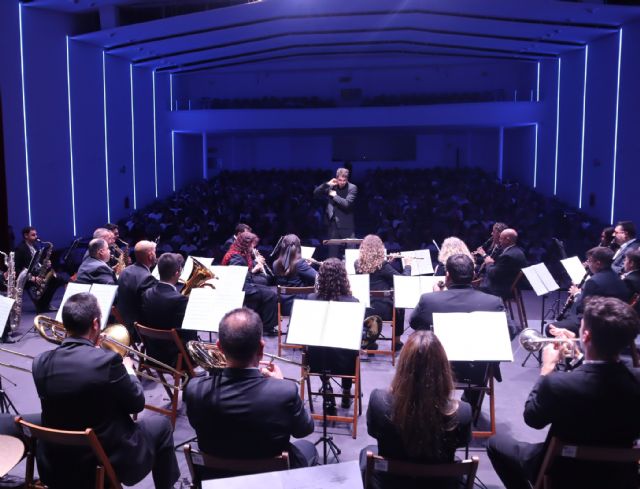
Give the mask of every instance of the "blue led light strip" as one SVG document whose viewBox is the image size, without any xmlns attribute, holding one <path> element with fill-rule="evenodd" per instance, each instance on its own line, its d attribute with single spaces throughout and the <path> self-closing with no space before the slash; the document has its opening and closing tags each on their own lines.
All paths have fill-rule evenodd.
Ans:
<svg viewBox="0 0 640 489">
<path fill-rule="evenodd" d="M 536 102 L 539 102 L 540 100 L 540 75 L 541 65 L 539 61 L 537 64 L 537 75 L 536 94 Z"/>
<path fill-rule="evenodd" d="M 616 104 L 615 117 L 614 141 L 613 162 L 613 168 L 612 191 L 611 204 L 610 221 L 611 223 L 615 222 L 614 217 L 616 186 L 617 153 L 619 117 L 619 107 L 620 91 L 621 71 L 622 49 L 622 28 L 620 28 L 619 33 L 618 59 L 617 74 Z"/>
<path fill-rule="evenodd" d="M 172 188 L 175 193 L 176 188 L 175 171 L 175 154 L 174 150 L 175 144 L 175 133 L 173 130 L 171 133 L 171 142 L 172 164 Z"/>
<path fill-rule="evenodd" d="M 19 5 L 19 26 L 20 48 L 20 61 L 21 73 L 22 95 L 23 125 L 24 136 L 25 156 L 26 187 L 28 218 L 28 222 L 30 226 L 32 225 L 31 202 L 30 184 L 29 161 L 27 130 L 26 101 L 25 92 L 24 58 L 23 31 L 22 8 L 22 2 Z"/>
<path fill-rule="evenodd" d="M 538 131 L 539 127 L 538 123 L 535 123 L 535 137 L 534 158 L 534 170 L 533 187 L 536 188 L 537 186 L 537 178 L 538 156 Z"/>
<path fill-rule="evenodd" d="M 133 66 L 134 65 L 130 64 L 130 90 L 131 112 L 131 123 L 132 157 L 132 169 L 133 191 L 133 204 L 134 210 L 137 209 L 136 179 L 136 171 L 135 148 L 135 127 L 134 104 L 134 97 L 133 74 Z"/>
<path fill-rule="evenodd" d="M 558 166 L 558 158 L 559 136 L 560 110 L 561 77 L 561 59 L 559 56 L 558 61 L 557 90 L 557 97 L 556 120 L 556 129 L 555 152 L 554 182 L 553 193 L 555 195 L 557 195 Z"/>
<path fill-rule="evenodd" d="M 154 147 L 154 170 L 155 192 L 155 197 L 158 198 L 158 183 L 157 160 L 157 139 L 156 116 L 156 73 L 155 68 L 152 73 L 152 86 L 153 108 L 153 125 Z"/>
<path fill-rule="evenodd" d="M 109 179 L 109 168 L 108 145 L 107 120 L 107 106 L 106 83 L 106 54 L 104 50 L 102 53 L 103 95 L 104 132 L 105 160 L 105 171 L 106 193 L 107 217 L 107 222 L 111 222 L 110 213 Z"/>
<path fill-rule="evenodd" d="M 584 72 L 583 97 L 582 138 L 581 143 L 580 175 L 580 179 L 579 196 L 578 206 L 581 210 L 582 206 L 583 188 L 584 166 L 584 158 L 585 136 L 586 108 L 587 84 L 588 58 L 589 47 L 587 44 L 585 47 Z"/>
<path fill-rule="evenodd" d="M 66 63 L 67 85 L 68 107 L 69 140 L 70 160 L 70 169 L 71 191 L 72 215 L 73 235 L 77 236 L 76 219 L 75 194 L 74 169 L 73 144 L 72 129 L 72 113 L 71 100 L 70 69 L 69 38 L 69 36 L 66 36 Z"/>
<path fill-rule="evenodd" d="M 169 75 L 170 85 L 169 83 L 170 93 L 170 111 L 173 111 L 173 73 L 170 73 Z"/>
</svg>

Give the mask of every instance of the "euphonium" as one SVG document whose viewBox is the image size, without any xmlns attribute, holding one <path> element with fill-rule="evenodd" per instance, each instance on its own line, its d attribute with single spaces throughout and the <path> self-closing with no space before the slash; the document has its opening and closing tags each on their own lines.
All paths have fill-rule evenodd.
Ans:
<svg viewBox="0 0 640 489">
<path fill-rule="evenodd" d="M 574 342 L 580 341 L 576 338 L 549 338 L 545 337 L 536 330 L 532 328 L 526 328 L 519 334 L 519 342 L 522 347 L 529 352 L 536 352 L 542 349 L 547 344 L 576 343 Z"/>
<path fill-rule="evenodd" d="M 188 341 L 186 347 L 191 359 L 200 367 L 207 371 L 225 368 L 226 366 L 226 356 L 219 350 L 215 344 L 198 341 Z"/>
<path fill-rule="evenodd" d="M 34 327 L 43 338 L 49 342 L 60 345 L 67 335 L 67 332 L 62 323 L 52 318 L 42 315 L 37 315 L 34 319 Z"/>
<path fill-rule="evenodd" d="M 207 286 L 213 288 L 215 288 L 214 284 L 206 283 L 208 280 L 215 279 L 215 274 L 204 265 L 196 259 L 192 258 L 193 264 L 193 268 L 190 275 L 181 291 L 182 295 L 188 296 L 193 288 L 197 288 Z"/>
</svg>

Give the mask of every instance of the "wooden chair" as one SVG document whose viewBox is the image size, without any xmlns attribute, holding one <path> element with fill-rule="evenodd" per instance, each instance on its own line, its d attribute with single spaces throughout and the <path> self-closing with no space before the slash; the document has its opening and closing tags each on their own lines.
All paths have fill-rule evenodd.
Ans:
<svg viewBox="0 0 640 489">
<path fill-rule="evenodd" d="M 513 304 L 515 304 L 521 329 L 527 328 L 528 324 L 521 290 L 520 289 L 520 284 L 521 280 L 524 276 L 523 272 L 519 272 L 510 288 L 510 295 L 502 298 L 505 306 L 509 313 L 512 320 L 515 319 L 513 308 Z"/>
<path fill-rule="evenodd" d="M 372 487 L 372 477 L 374 472 L 383 472 L 387 474 L 417 478 L 461 478 L 466 475 L 464 489 L 473 489 L 475 477 L 479 464 L 479 457 L 474 457 L 459 462 L 455 462 L 440 464 L 422 464 L 390 459 L 378 455 L 374 455 L 371 451 L 367 451 L 367 456 L 364 488 L 368 489 Z"/>
<path fill-rule="evenodd" d="M 554 484 L 553 477 L 549 472 L 549 470 L 556 459 L 561 458 L 567 458 L 582 461 L 586 464 L 601 463 L 606 462 L 624 464 L 637 464 L 633 472 L 637 475 L 640 468 L 640 448 L 599 447 L 570 444 L 562 441 L 556 437 L 552 437 L 548 446 L 541 466 L 538 475 L 534 489 L 554 489 L 561 486 Z"/>
<path fill-rule="evenodd" d="M 391 336 L 389 337 L 383 336 L 382 331 L 377 341 L 390 341 L 391 343 L 389 349 L 368 350 L 370 349 L 363 350 L 368 354 L 383 355 L 390 355 L 391 357 L 392 366 L 395 366 L 396 340 L 396 308 L 392 307 L 392 319 L 387 321 L 383 320 L 381 324 L 390 326 L 391 330 Z M 370 291 L 370 298 L 390 298 L 393 302 L 394 294 L 394 290 L 385 290 L 383 291 Z"/>
<path fill-rule="evenodd" d="M 290 469 L 289 456 L 287 452 L 282 452 L 282 454 L 274 457 L 255 459 L 236 459 L 219 457 L 204 453 L 194 448 L 189 444 L 185 444 L 183 448 L 192 481 L 191 489 L 200 489 L 202 480 L 200 473 L 195 467 L 199 467 L 228 472 L 234 472 L 240 475 L 267 472 L 285 470 Z"/>
<path fill-rule="evenodd" d="M 194 377 L 196 374 L 182 343 L 182 342 L 175 329 L 167 330 L 161 330 L 147 327 L 135 322 L 134 324 L 144 346 L 148 341 L 157 342 L 163 341 L 176 346 L 178 350 L 175 366 L 175 370 L 181 373 L 186 372 L 189 377 Z M 156 374 L 159 379 L 164 381 L 166 374 L 170 375 L 173 379 L 172 387 L 162 384 L 170 400 L 170 408 L 165 408 L 147 404 L 144 408 L 169 416 L 174 429 L 177 416 L 177 407 L 181 381 L 181 376 L 177 373 L 148 362 L 141 356 L 138 366 L 138 371 L 145 371 L 150 375 Z"/>
<path fill-rule="evenodd" d="M 103 489 L 105 485 L 105 478 L 108 482 L 108 487 L 115 489 L 123 489 L 109 460 L 95 432 L 90 427 L 83 431 L 69 431 L 53 429 L 30 423 L 18 416 L 16 419 L 27 441 L 27 458 L 25 478 L 25 489 L 40 489 L 47 488 L 38 481 L 34 483 L 35 441 L 40 440 L 47 443 L 68 446 L 86 447 L 92 450 L 96 458 L 95 489 Z"/>
<path fill-rule="evenodd" d="M 277 305 L 278 321 L 277 325 L 278 335 L 278 356 L 282 356 L 282 349 L 302 349 L 301 345 L 288 344 L 283 341 L 285 334 L 282 327 L 283 319 L 289 320 L 290 317 L 282 315 L 282 304 L 283 296 L 290 295 L 300 295 L 313 293 L 316 289 L 312 286 L 302 287 L 297 287 L 277 286 Z"/>
<path fill-rule="evenodd" d="M 354 393 L 349 397 L 353 399 L 353 416 L 327 415 L 327 420 L 348 423 L 353 425 L 352 436 L 354 440 L 357 436 L 358 417 L 362 414 L 362 394 L 361 381 L 360 362 L 359 355 L 355 356 L 354 375 L 336 375 L 332 374 L 328 375 L 330 380 L 335 379 L 350 378 L 353 382 Z M 323 420 L 323 413 L 316 413 L 314 409 L 313 396 L 318 396 L 322 395 L 322 390 L 313 391 L 311 384 L 311 377 L 323 377 L 322 373 L 310 371 L 307 351 L 303 355 L 301 372 L 300 395 L 303 403 L 305 398 L 305 386 L 309 397 L 309 405 L 312 418 L 316 420 Z M 337 394 L 330 393 L 326 395 L 334 398 L 341 398 L 345 396 L 341 393 Z"/>
</svg>

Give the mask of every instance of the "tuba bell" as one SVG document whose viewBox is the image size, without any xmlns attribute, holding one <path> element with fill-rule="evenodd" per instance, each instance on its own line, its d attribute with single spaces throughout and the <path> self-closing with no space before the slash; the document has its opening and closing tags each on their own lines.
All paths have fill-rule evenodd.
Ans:
<svg viewBox="0 0 640 489">
<path fill-rule="evenodd" d="M 193 267 L 191 274 L 185 283 L 181 291 L 181 295 L 188 296 L 192 289 L 207 286 L 212 288 L 216 288 L 213 284 L 205 283 L 209 280 L 216 278 L 215 274 L 200 262 L 192 257 Z"/>
</svg>

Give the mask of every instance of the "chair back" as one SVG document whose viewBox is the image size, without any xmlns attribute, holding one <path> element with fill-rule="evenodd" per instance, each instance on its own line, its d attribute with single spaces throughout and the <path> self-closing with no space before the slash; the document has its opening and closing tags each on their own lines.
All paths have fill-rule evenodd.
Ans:
<svg viewBox="0 0 640 489">
<path fill-rule="evenodd" d="M 185 456 L 192 480 L 192 487 L 197 488 L 201 487 L 201 480 L 200 472 L 197 467 L 210 469 L 228 473 L 229 472 L 237 473 L 239 475 L 285 470 L 290 469 L 289 456 L 286 451 L 277 456 L 273 457 L 254 459 L 241 459 L 227 458 L 210 455 L 191 447 L 190 443 L 183 446 Z"/>
<path fill-rule="evenodd" d="M 550 470 L 555 461 L 560 458 L 570 459 L 580 461 L 590 465 L 596 463 L 633 464 L 637 465 L 634 469 L 629 471 L 630 476 L 636 479 L 633 481 L 629 481 L 629 486 L 624 487 L 638 487 L 638 471 L 640 468 L 640 447 L 636 448 L 605 447 L 599 446 L 576 445 L 565 442 L 556 437 L 552 437 L 549 443 L 539 471 L 535 486 L 535 489 L 549 489 L 560 486 L 554 484 L 553 475 Z M 609 472 L 606 477 L 614 475 Z"/>
<path fill-rule="evenodd" d="M 136 322 L 134 325 L 143 342 L 146 343 L 145 340 L 160 341 L 164 341 L 173 344 L 177 349 L 182 360 L 182 364 L 189 377 L 194 377 L 197 375 L 193 365 L 175 328 L 168 330 L 157 329 L 146 326 Z"/>
<path fill-rule="evenodd" d="M 83 431 L 70 431 L 53 429 L 27 422 L 19 416 L 15 419 L 28 442 L 27 460 L 25 480 L 25 487 L 29 489 L 38 487 L 42 489 L 42 485 L 34 485 L 34 474 L 35 440 L 41 440 L 47 443 L 66 446 L 86 447 L 91 449 L 97 460 L 95 484 L 95 489 L 101 489 L 105 487 L 105 476 L 112 489 L 123 489 L 109 460 L 95 432 L 90 427 Z"/>
<path fill-rule="evenodd" d="M 378 455 L 374 455 L 371 451 L 367 451 L 367 459 L 365 475 L 365 489 L 372 488 L 373 472 L 382 472 L 388 474 L 416 478 L 456 478 L 461 479 L 464 475 L 466 478 L 464 487 L 467 489 L 472 489 L 479 462 L 479 457 L 474 457 L 458 462 L 445 463 L 439 464 L 423 464 L 391 459 L 386 458 Z"/>
</svg>

